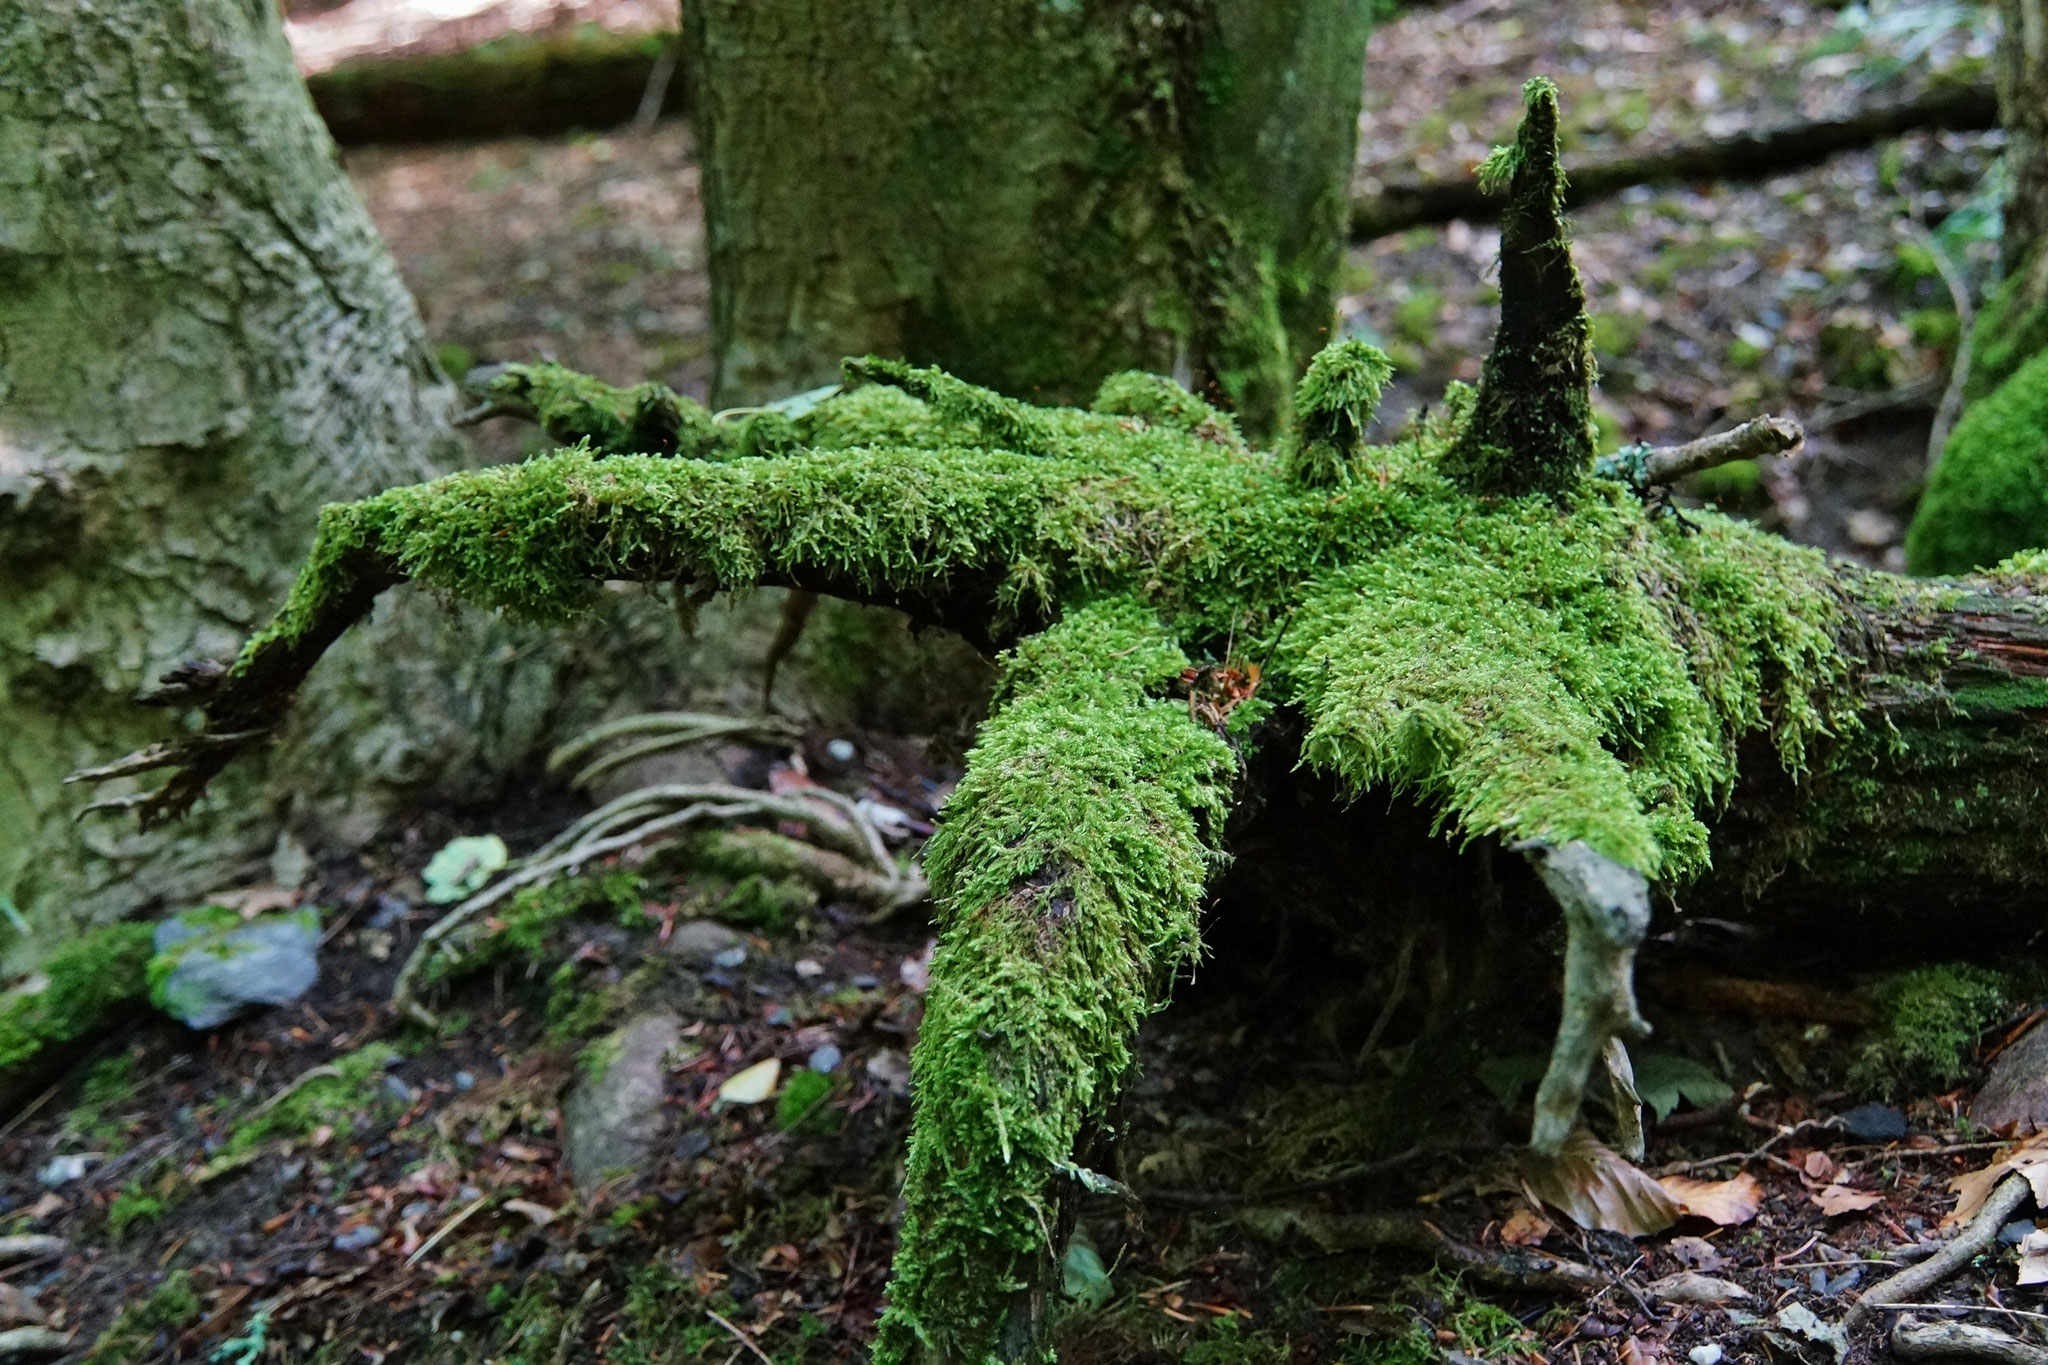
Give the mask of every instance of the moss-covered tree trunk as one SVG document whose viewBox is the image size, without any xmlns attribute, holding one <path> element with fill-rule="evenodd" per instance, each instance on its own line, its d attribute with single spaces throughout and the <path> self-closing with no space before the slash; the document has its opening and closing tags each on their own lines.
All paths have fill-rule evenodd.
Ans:
<svg viewBox="0 0 2048 1365">
<path fill-rule="evenodd" d="M 453 391 L 429 358 L 416 309 L 350 185 L 289 57 L 273 5 L 237 0 L 170 0 L 145 5 L 29 4 L 0 12 L 0 763 L 0 905 L 15 909 L 0 933 L 0 961 L 32 960 L 71 928 L 259 874 L 288 826 L 313 847 L 361 839 L 397 803 L 429 794 L 474 796 L 555 719 L 570 649 L 523 646 L 485 618 L 444 613 L 424 601 L 395 602 L 309 695 L 302 723 L 191 825 L 143 835 L 121 820 L 74 818 L 92 795 L 61 780 L 78 765 L 161 732 L 163 715 L 138 705 L 136 694 L 184 659 L 224 660 L 282 598 L 320 505 L 427 478 L 466 462 L 448 420 Z"/>
<path fill-rule="evenodd" d="M 1908 558 L 1916 572 L 1959 572 L 1993 563 L 2017 549 L 2048 545 L 2048 0 L 2002 0 L 2003 29 L 1997 57 L 2001 121 L 2010 136 L 2004 162 L 2009 181 L 2001 245 L 2006 279 L 1983 309 L 1973 329 L 1970 366 L 1964 387 L 1965 413 L 1947 442 L 1907 541 Z"/>
<path fill-rule="evenodd" d="M 1043 401 L 1086 401 L 1104 375 L 1131 367 L 1179 375 L 1263 432 L 1283 414 L 1301 364 L 1326 340 L 1347 207 L 1369 6 L 1365 0 L 1153 0 L 1140 4 L 993 0 L 986 4 L 911 7 L 871 0 L 684 0 L 684 23 L 704 171 L 719 402 L 755 402 L 835 380 L 841 356 L 876 352 L 936 364 L 1002 391 Z"/>
</svg>

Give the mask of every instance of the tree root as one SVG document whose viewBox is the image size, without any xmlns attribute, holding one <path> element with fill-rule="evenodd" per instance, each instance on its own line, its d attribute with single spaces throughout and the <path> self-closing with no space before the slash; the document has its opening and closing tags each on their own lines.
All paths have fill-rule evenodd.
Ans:
<svg viewBox="0 0 2048 1365">
<path fill-rule="evenodd" d="M 878 832 L 853 801 L 823 788 L 806 789 L 799 795 L 779 795 L 730 786 L 670 784 L 636 789 L 581 818 L 495 882 L 465 900 L 424 932 L 393 985 L 393 1006 L 432 1028 L 438 1021 L 417 997 L 422 974 L 439 955 L 460 951 L 452 937 L 480 913 L 526 887 L 542 884 L 587 862 L 635 849 L 645 852 L 674 842 L 684 831 L 698 826 L 753 821 L 801 823 L 824 849 L 811 849 L 809 859 L 795 852 L 807 846 L 787 836 L 769 835 L 782 857 L 815 881 L 831 877 L 840 889 L 876 904 L 879 919 L 923 900 L 929 892 L 922 872 L 914 865 L 898 866 Z M 863 875 L 832 878 L 838 864 L 827 858 L 839 858 Z"/>
<path fill-rule="evenodd" d="M 1909 1318 L 1900 1321 L 1893 1329 L 1890 1340 L 1892 1353 L 1905 1360 L 1957 1360 L 1990 1362 L 1994 1365 L 2048 1365 L 2048 1349 L 1992 1328 L 1951 1322 L 1923 1323 Z"/>
<path fill-rule="evenodd" d="M 1556 1155 L 1574 1128 L 1589 1075 L 1613 1037 L 1644 1038 L 1651 1031 L 1636 1007 L 1632 977 L 1634 957 L 1649 923 L 1648 883 L 1642 874 L 1576 841 L 1560 847 L 1541 843 L 1521 845 L 1564 912 L 1567 931 L 1563 1012 L 1549 1065 L 1537 1094 L 1530 1144 L 1539 1154 Z"/>
<path fill-rule="evenodd" d="M 1397 1251 L 1412 1254 L 1496 1288 L 1525 1293 L 1587 1295 L 1611 1288 L 1612 1278 L 1598 1269 L 1522 1247 L 1488 1251 L 1454 1240 L 1426 1220 L 1404 1214 L 1335 1215 L 1283 1206 L 1269 1206 L 1242 1211 L 1238 1220 L 1249 1231 L 1267 1241 L 1282 1241 L 1293 1235 L 1304 1237 L 1326 1252 Z"/>
<path fill-rule="evenodd" d="M 1881 1306 L 1915 1300 L 1925 1291 L 1955 1275 L 1994 1242 L 2000 1230 L 2019 1208 L 2032 1199 L 2032 1188 L 2023 1172 L 2008 1175 L 1994 1190 L 1976 1217 L 1936 1254 L 1872 1286 L 1858 1300 L 1843 1320 L 1844 1328 L 1853 1329 Z"/>
<path fill-rule="evenodd" d="M 554 775 L 618 740 L 632 741 L 590 760 L 569 779 L 571 787 L 585 788 L 613 770 L 652 755 L 710 739 L 727 738 L 786 745 L 796 737 L 790 724 L 774 717 L 741 717 L 691 712 L 660 712 L 638 714 L 596 726 L 553 750 L 547 761 L 547 770 Z"/>
</svg>

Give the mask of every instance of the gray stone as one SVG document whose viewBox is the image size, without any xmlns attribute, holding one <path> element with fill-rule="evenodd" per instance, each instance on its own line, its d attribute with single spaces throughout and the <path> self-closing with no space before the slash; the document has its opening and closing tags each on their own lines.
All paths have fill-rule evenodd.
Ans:
<svg viewBox="0 0 2048 1365">
<path fill-rule="evenodd" d="M 214 906 L 177 914 L 157 924 L 153 941 L 157 956 L 150 965 L 151 997 L 156 1006 L 196 1029 L 214 1028 L 254 1007 L 281 1005 L 302 997 L 317 979 L 320 927 L 317 912 L 311 909 L 264 915 L 244 923 L 235 913 Z"/>
<path fill-rule="evenodd" d="M 586 1195 L 615 1175 L 640 1171 L 662 1135 L 665 1124 L 664 1102 L 666 1091 L 664 1056 L 680 1042 L 681 1026 L 677 1017 L 663 1012 L 640 1015 L 585 1051 L 584 1072 L 564 1104 L 565 1156 L 576 1187 Z"/>
<path fill-rule="evenodd" d="M 1991 1063 L 1985 1083 L 1971 1104 L 1971 1118 L 1977 1126 L 2002 1131 L 2009 1123 L 2021 1134 L 2048 1129 L 2048 1024 L 2036 1025 L 2005 1049 Z"/>
<path fill-rule="evenodd" d="M 742 940 L 735 931 L 713 920 L 705 919 L 691 919 L 677 923 L 666 944 L 666 951 L 674 957 L 698 967 L 711 967 L 719 956 L 741 945 Z"/>
</svg>

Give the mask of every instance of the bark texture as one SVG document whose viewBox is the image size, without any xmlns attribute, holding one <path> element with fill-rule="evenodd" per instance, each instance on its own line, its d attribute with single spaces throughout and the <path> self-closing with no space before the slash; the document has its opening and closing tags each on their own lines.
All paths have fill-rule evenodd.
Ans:
<svg viewBox="0 0 2048 1365">
<path fill-rule="evenodd" d="M 1346 218 L 1368 7 L 1363 0 L 1172 0 L 1161 4 L 997 2 L 916 10 L 871 0 L 685 0 L 688 73 L 702 142 L 719 402 L 756 402 L 833 380 L 842 356 L 870 352 L 944 364 L 962 377 L 1038 401 L 1084 401 L 1107 373 L 1134 368 L 1174 374 L 1238 409 L 1256 433 L 1284 414 L 1299 367 L 1328 336 L 1331 284 Z"/>
<path fill-rule="evenodd" d="M 162 731 L 163 716 L 137 704 L 137 693 L 184 659 L 226 660 L 283 597 L 320 505 L 427 478 L 467 462 L 447 419 L 454 393 L 430 360 L 415 307 L 351 187 L 291 62 L 272 6 L 247 0 L 185 0 L 147 5 L 82 2 L 13 7 L 0 18 L 0 651 L 0 893 L 31 930 L 0 928 L 0 960 L 29 961 L 77 927 L 260 873 L 288 825 L 311 847 L 363 838 L 392 807 L 410 800 L 475 798 L 542 737 L 574 681 L 574 644 L 532 647 L 480 615 L 455 615 L 422 600 L 393 600 L 315 685 L 284 743 L 175 833 L 136 834 L 130 821 L 73 818 L 90 796 L 61 778 L 84 762 Z"/>
</svg>

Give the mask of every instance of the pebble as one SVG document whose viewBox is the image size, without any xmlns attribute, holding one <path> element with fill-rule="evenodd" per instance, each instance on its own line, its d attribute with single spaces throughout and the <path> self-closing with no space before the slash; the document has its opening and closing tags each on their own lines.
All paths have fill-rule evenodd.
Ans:
<svg viewBox="0 0 2048 1365">
<path fill-rule="evenodd" d="M 37 1176 L 39 1183 L 46 1187 L 55 1187 L 80 1179 L 92 1165 L 100 1159 L 100 1153 L 83 1153 L 56 1156 L 40 1169 Z"/>
<path fill-rule="evenodd" d="M 1907 1121 L 1902 1111 L 1874 1102 L 1857 1106 L 1840 1115 L 1844 1132 L 1858 1142 L 1883 1142 L 1903 1139 L 1908 1133 Z"/>
<path fill-rule="evenodd" d="M 408 1203 L 401 1211 L 401 1220 L 416 1220 L 434 1212 L 434 1204 L 429 1201 L 421 1200 Z"/>
<path fill-rule="evenodd" d="M 766 1016 L 765 1023 L 770 1027 L 786 1027 L 792 1022 L 793 1016 L 790 1010 L 784 1006 L 778 1006 Z"/>
<path fill-rule="evenodd" d="M 692 1130 L 681 1137 L 675 1145 L 675 1154 L 678 1159 L 688 1160 L 705 1155 L 712 1148 L 712 1141 L 708 1134 L 701 1130 Z"/>
<path fill-rule="evenodd" d="M 474 1075 L 465 1069 L 456 1073 L 453 1079 L 454 1086 L 458 1092 L 467 1092 L 473 1089 L 477 1083 Z"/>
<path fill-rule="evenodd" d="M 1718 1365 L 1724 1355 L 1723 1348 L 1717 1344 L 1709 1343 L 1692 1348 L 1687 1355 L 1693 1365 Z"/>
<path fill-rule="evenodd" d="M 862 990 L 872 990 L 879 986 L 879 978 L 871 974 L 856 974 L 850 978 L 850 983 L 854 988 Z"/>
<path fill-rule="evenodd" d="M 395 1099 L 402 1103 L 411 1103 L 414 1098 L 414 1091 L 403 1079 L 395 1075 L 387 1074 L 384 1080 L 385 1089 Z"/>
<path fill-rule="evenodd" d="M 747 951 L 742 947 L 732 947 L 716 953 L 712 959 L 713 965 L 719 968 L 728 969 L 737 968 L 747 961 Z"/>
<path fill-rule="evenodd" d="M 2033 1220 L 2020 1220 L 2008 1223 L 1999 1230 L 1997 1241 L 2007 1245 L 2018 1245 L 2037 1229 Z"/>
<path fill-rule="evenodd" d="M 835 738 L 826 744 L 826 753 L 832 761 L 843 764 L 852 762 L 857 755 L 856 745 L 844 738 Z"/>
<path fill-rule="evenodd" d="M 800 979 L 808 981 L 821 977 L 824 973 L 824 967 L 814 959 L 804 958 L 796 961 L 793 965 L 795 973 Z"/>
<path fill-rule="evenodd" d="M 809 1070 L 822 1074 L 829 1074 L 838 1068 L 843 1059 L 843 1053 L 839 1047 L 829 1042 L 815 1049 L 809 1056 L 806 1063 Z"/>
<path fill-rule="evenodd" d="M 373 1225 L 366 1224 L 343 1231 L 335 1236 L 332 1243 L 336 1250 L 346 1252 L 359 1252 L 372 1247 L 382 1240 L 382 1231 Z"/>
</svg>

